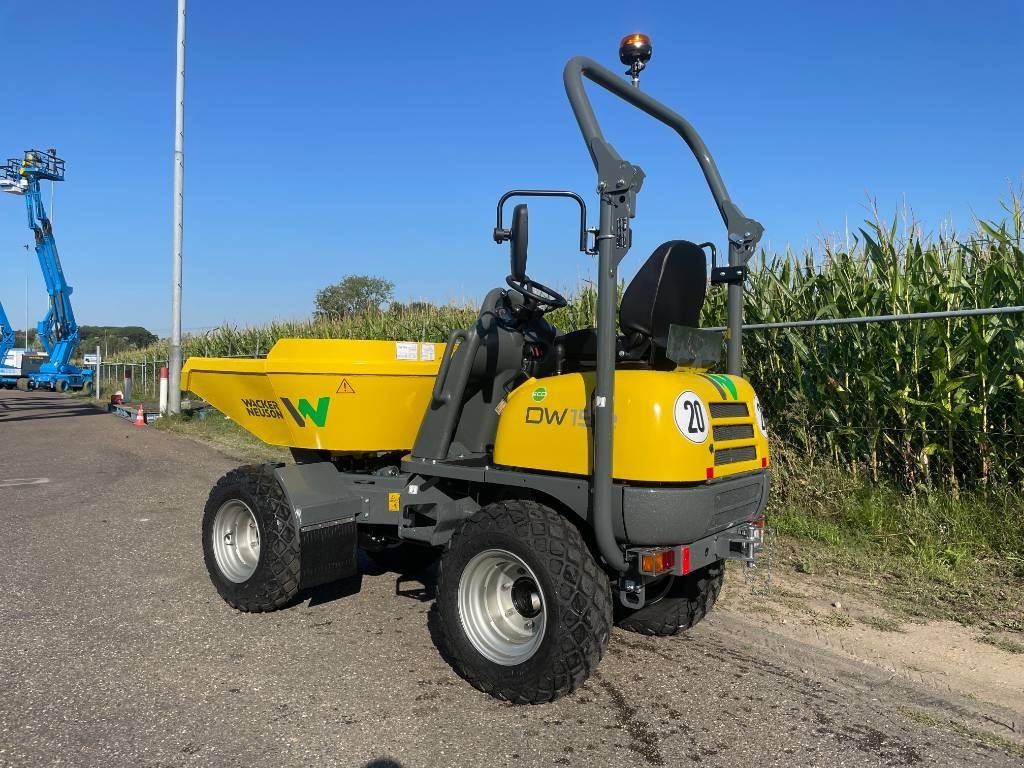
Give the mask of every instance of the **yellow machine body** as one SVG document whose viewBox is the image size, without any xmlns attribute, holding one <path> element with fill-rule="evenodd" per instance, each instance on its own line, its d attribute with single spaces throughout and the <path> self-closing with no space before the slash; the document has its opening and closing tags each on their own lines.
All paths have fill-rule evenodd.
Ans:
<svg viewBox="0 0 1024 768">
<path fill-rule="evenodd" d="M 613 476 L 616 480 L 652 483 L 676 483 L 699 482 L 767 467 L 768 445 L 753 388 L 742 378 L 682 369 L 670 372 L 620 370 L 615 375 L 613 454 Z M 494 447 L 494 463 L 504 466 L 584 476 L 592 471 L 592 434 L 589 428 L 589 407 L 597 375 L 575 373 L 529 380 L 510 393 L 502 410 Z"/>
<path fill-rule="evenodd" d="M 432 343 L 340 340 L 284 339 L 277 342 L 265 359 L 189 358 L 182 372 L 181 389 L 195 393 L 259 438 L 273 445 L 347 452 L 407 450 L 411 448 L 427 406 L 445 345 Z"/>
<path fill-rule="evenodd" d="M 430 398 L 445 345 L 411 342 L 289 339 L 278 341 L 265 359 L 189 358 L 182 373 L 181 389 L 195 393 L 260 439 L 272 445 L 340 452 L 404 451 L 411 449 Z M 616 371 L 613 479 L 649 483 L 700 482 L 767 467 L 768 447 L 753 389 L 743 378 L 685 369 L 668 372 L 641 370 Z M 509 394 L 501 410 L 493 456 L 495 465 L 580 476 L 592 472 L 592 438 L 589 409 L 596 377 L 589 372 L 527 380 Z"/>
</svg>

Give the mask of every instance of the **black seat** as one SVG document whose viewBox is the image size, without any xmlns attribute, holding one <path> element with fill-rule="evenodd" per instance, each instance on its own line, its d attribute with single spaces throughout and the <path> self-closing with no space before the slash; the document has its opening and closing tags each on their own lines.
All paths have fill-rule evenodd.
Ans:
<svg viewBox="0 0 1024 768">
<path fill-rule="evenodd" d="M 670 325 L 697 327 L 707 288 L 706 254 L 700 247 L 690 241 L 676 240 L 661 244 L 645 262 L 627 287 L 620 304 L 619 323 L 623 336 L 618 340 L 617 357 L 620 362 L 646 362 L 661 368 L 675 367 L 664 356 Z M 594 366 L 596 359 L 596 329 L 586 328 L 560 336 L 557 341 L 560 351 L 561 369 L 566 372 Z"/>
<path fill-rule="evenodd" d="M 638 336 L 653 342 L 655 346 L 665 348 L 670 325 L 697 327 L 707 288 L 706 254 L 700 247 L 689 241 L 676 240 L 664 243 L 656 249 L 636 274 L 622 297 L 619 314 L 620 328 L 627 337 Z"/>
</svg>

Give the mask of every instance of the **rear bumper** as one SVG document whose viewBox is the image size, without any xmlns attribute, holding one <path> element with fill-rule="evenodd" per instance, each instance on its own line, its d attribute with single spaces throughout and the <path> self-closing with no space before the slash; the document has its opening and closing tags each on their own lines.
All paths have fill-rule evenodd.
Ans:
<svg viewBox="0 0 1024 768">
<path fill-rule="evenodd" d="M 678 576 L 685 576 L 716 562 L 729 559 L 742 561 L 750 567 L 755 567 L 757 555 L 764 545 L 764 529 L 763 520 L 756 523 L 742 523 L 691 543 L 672 547 L 644 548 L 630 548 L 631 560 L 641 564 L 646 553 L 672 551 L 672 566 L 666 573 Z M 647 576 L 661 576 L 658 572 Z"/>
<path fill-rule="evenodd" d="M 622 516 L 625 538 L 630 546 L 672 546 L 697 542 L 734 527 L 761 517 L 768 497 L 769 475 L 765 469 L 740 476 L 727 478 L 699 485 L 683 487 L 647 487 L 627 486 L 623 487 Z"/>
</svg>

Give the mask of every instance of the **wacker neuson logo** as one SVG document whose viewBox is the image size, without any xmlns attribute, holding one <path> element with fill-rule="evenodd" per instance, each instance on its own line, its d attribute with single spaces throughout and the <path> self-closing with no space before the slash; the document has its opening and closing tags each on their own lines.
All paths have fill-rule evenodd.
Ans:
<svg viewBox="0 0 1024 768">
<path fill-rule="evenodd" d="M 248 415 L 254 417 L 277 419 L 283 419 L 283 415 L 276 400 L 251 399 L 242 398 L 242 401 Z"/>
<path fill-rule="evenodd" d="M 330 396 L 318 398 L 316 408 L 305 398 L 299 398 L 297 405 L 293 404 L 290 399 L 282 397 L 281 401 L 299 427 L 306 427 L 306 418 L 318 427 L 324 427 L 326 423 L 330 401 Z"/>
</svg>

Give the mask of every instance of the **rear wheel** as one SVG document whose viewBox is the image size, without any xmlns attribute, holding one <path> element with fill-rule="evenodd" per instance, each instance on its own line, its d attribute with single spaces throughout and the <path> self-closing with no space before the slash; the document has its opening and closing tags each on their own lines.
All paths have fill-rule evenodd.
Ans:
<svg viewBox="0 0 1024 768">
<path fill-rule="evenodd" d="M 671 636 L 694 626 L 710 612 L 720 592 L 724 577 L 724 563 L 720 561 L 685 576 L 668 576 L 647 586 L 648 600 L 642 608 L 635 610 L 627 609 L 619 603 L 616 607 L 616 622 L 619 627 L 642 634 L 658 636 Z"/>
<path fill-rule="evenodd" d="M 300 573 L 300 548 L 299 535 L 291 509 L 271 467 L 264 465 L 251 465 L 233 470 L 220 479 L 211 492 L 205 508 L 202 529 L 204 558 L 211 580 L 223 599 L 235 608 L 245 611 L 270 611 L 287 605 L 297 595 Z"/>
<path fill-rule="evenodd" d="M 59 379 L 54 383 L 54 391 L 61 393 L 65 392 L 67 389 L 67 381 Z"/>
<path fill-rule="evenodd" d="M 596 667 L 608 642 L 613 612 L 608 581 L 575 527 L 552 509 L 530 501 L 506 501 L 487 506 L 462 523 L 442 556 L 437 594 L 441 651 L 463 677 L 475 687 L 498 698 L 516 703 L 550 702 L 575 690 Z"/>
</svg>

